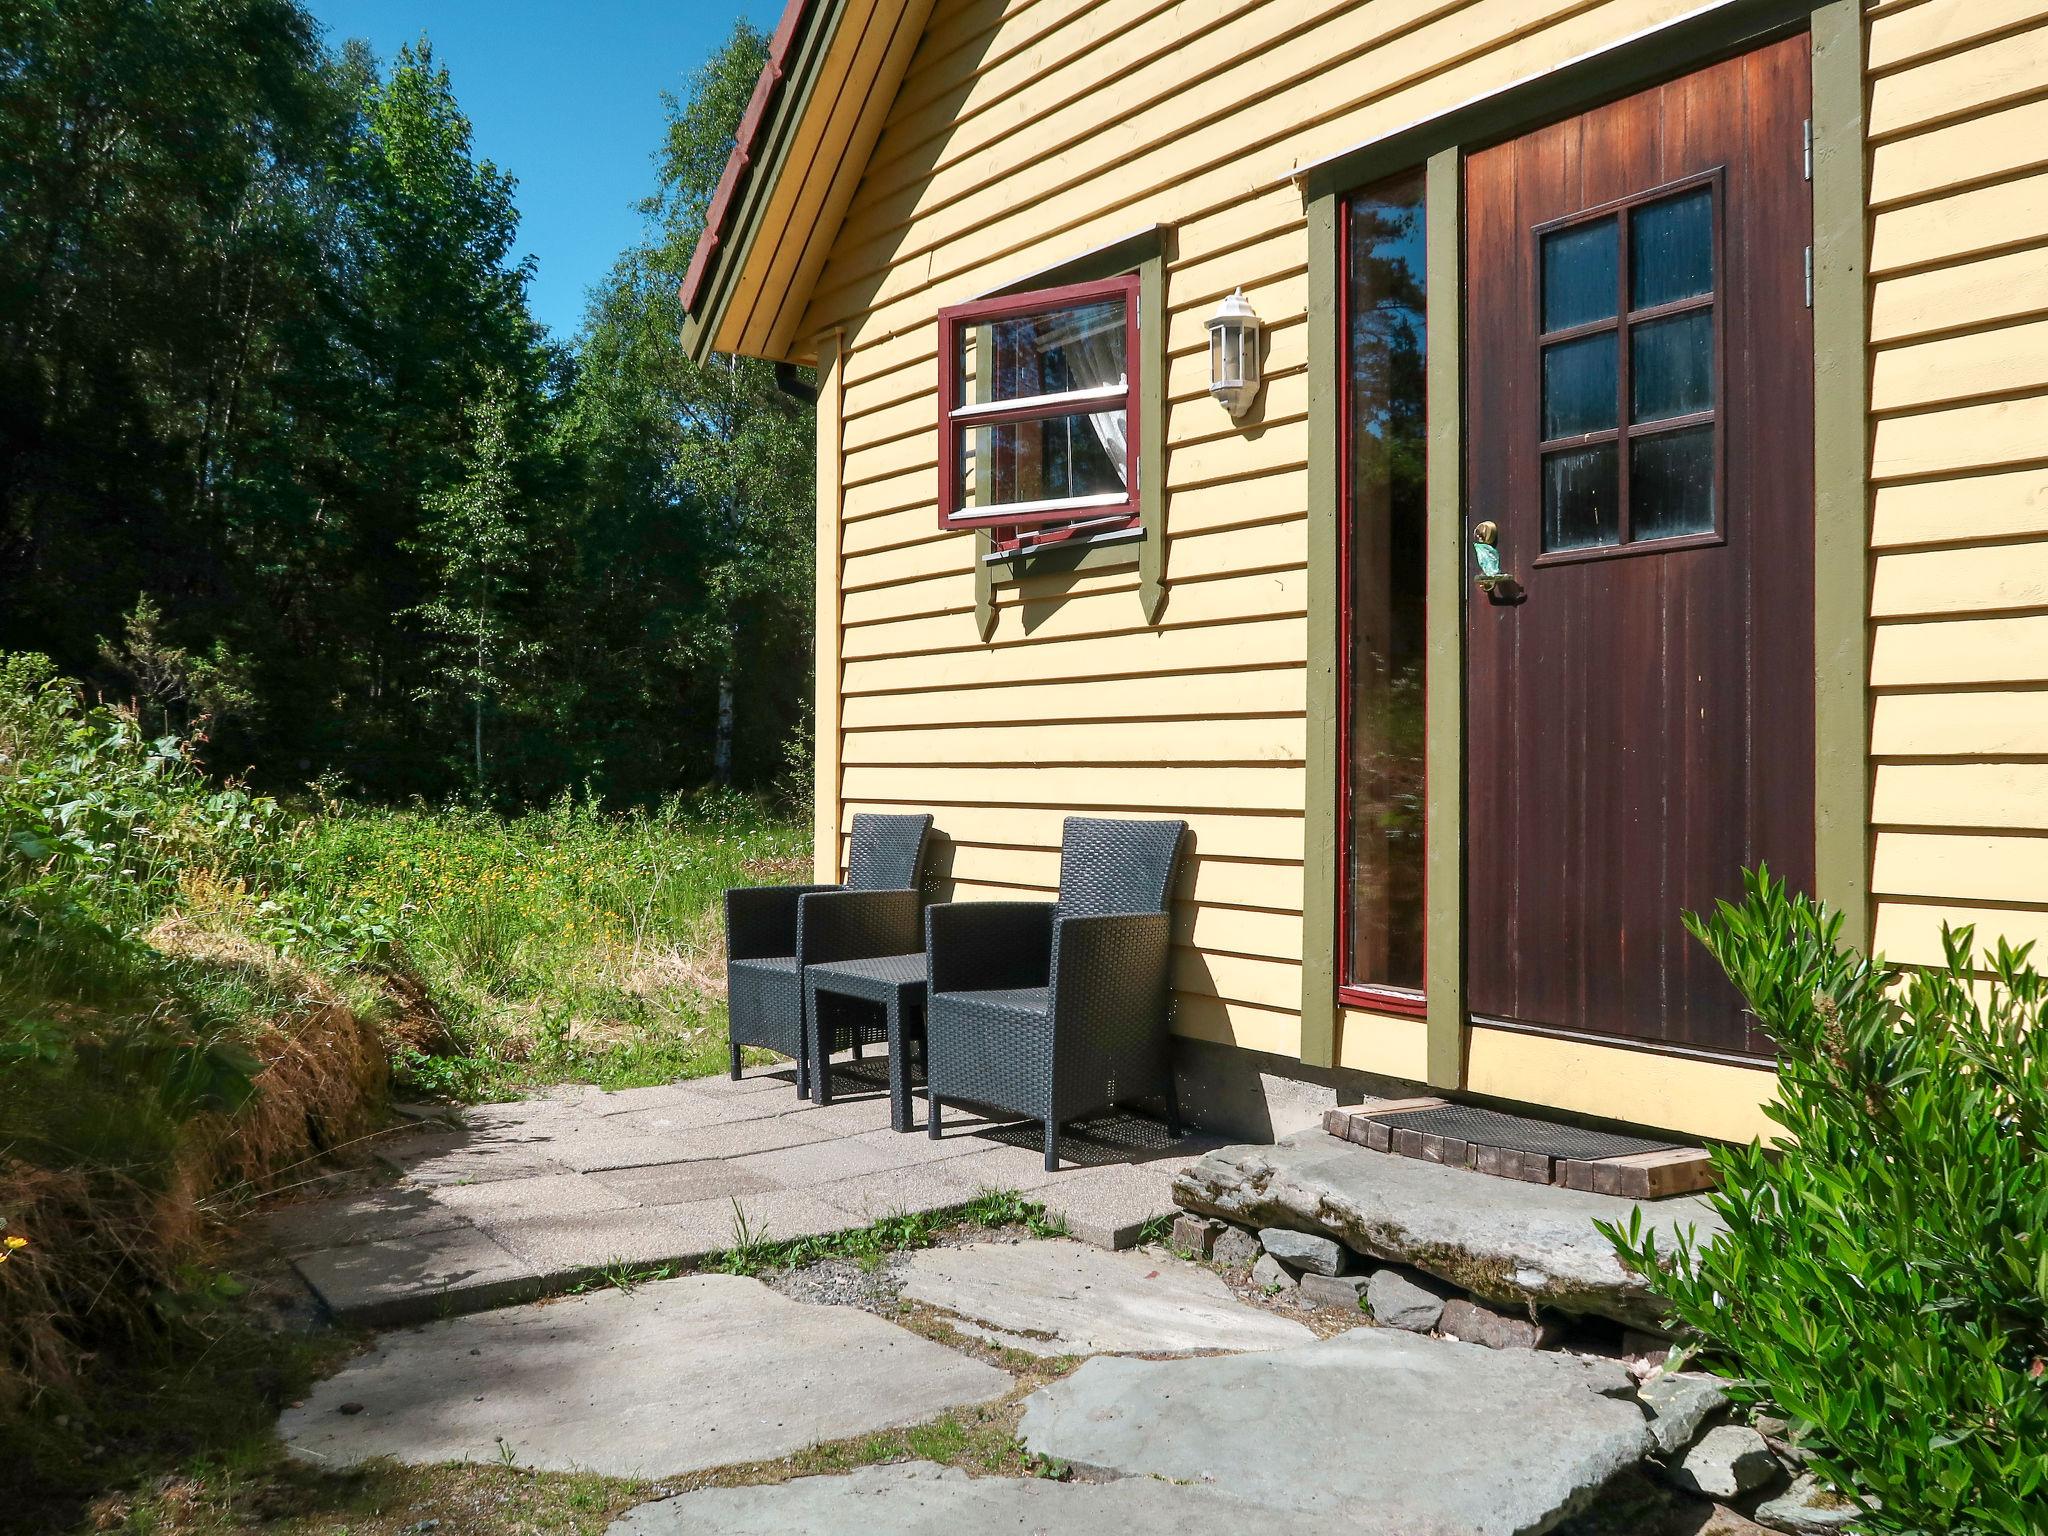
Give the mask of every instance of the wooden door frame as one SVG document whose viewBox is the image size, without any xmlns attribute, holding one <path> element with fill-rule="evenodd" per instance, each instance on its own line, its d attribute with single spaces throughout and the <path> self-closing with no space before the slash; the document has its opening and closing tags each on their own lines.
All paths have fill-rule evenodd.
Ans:
<svg viewBox="0 0 2048 1536">
<path fill-rule="evenodd" d="M 1811 32 L 1814 373 L 1815 894 L 1844 916 L 1844 939 L 1867 950 L 1871 928 L 1868 737 L 1867 171 L 1864 126 L 1864 31 L 1858 0 L 1711 0 L 1688 15 L 1296 172 L 1306 202 L 1309 267 L 1309 479 L 1308 720 L 1303 922 L 1302 1061 L 1313 1066 L 1337 1065 L 1341 766 L 1347 745 L 1338 739 L 1341 617 L 1338 555 L 1345 357 L 1339 332 L 1342 202 L 1352 191 L 1399 171 L 1426 165 L 1428 476 L 1425 989 L 1426 1081 L 1437 1088 L 1464 1088 L 1470 1024 L 1465 1000 L 1465 569 L 1462 165 L 1465 152 L 1605 103 L 1797 32 Z M 1604 1040 L 1619 1049 L 1666 1049 Z"/>
</svg>

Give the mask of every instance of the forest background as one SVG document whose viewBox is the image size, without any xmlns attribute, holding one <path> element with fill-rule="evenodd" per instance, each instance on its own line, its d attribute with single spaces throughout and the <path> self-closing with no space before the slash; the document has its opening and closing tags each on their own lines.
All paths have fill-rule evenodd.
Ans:
<svg viewBox="0 0 2048 1536">
<path fill-rule="evenodd" d="M 751 360 L 692 364 L 679 347 L 677 290 L 766 48 L 744 21 L 674 100 L 652 158 L 642 237 L 594 288 L 578 334 L 558 342 L 530 317 L 514 176 L 479 156 L 453 84 L 425 38 L 384 64 L 359 43 L 331 44 L 297 0 L 29 0 L 0 9 L 0 652 L 40 652 L 109 702 L 133 706 L 144 731 L 193 738 L 209 770 L 273 793 L 520 810 L 569 791 L 618 807 L 715 783 L 807 800 L 812 464 L 811 408 Z"/>
</svg>

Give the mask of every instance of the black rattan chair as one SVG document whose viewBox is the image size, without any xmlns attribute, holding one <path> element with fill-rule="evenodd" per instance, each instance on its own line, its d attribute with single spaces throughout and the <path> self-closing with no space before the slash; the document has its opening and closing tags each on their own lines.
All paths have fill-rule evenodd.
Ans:
<svg viewBox="0 0 2048 1536">
<path fill-rule="evenodd" d="M 942 1101 L 964 1101 L 1044 1121 L 1045 1169 L 1055 1170 L 1060 1126 L 1120 1103 L 1163 1097 L 1169 1131 L 1179 1131 L 1167 1015 L 1170 942 L 1168 905 L 1185 831 L 1184 822 L 1069 818 L 1065 821 L 1057 903 L 970 902 L 931 906 L 925 914 L 929 972 L 926 1063 L 930 1136 L 939 1137 Z"/>
<path fill-rule="evenodd" d="M 740 1078 L 743 1046 L 763 1047 L 795 1059 L 798 1096 L 809 1097 L 810 1065 L 805 1047 L 803 965 L 915 951 L 919 944 L 920 879 L 932 816 L 859 813 L 853 819 L 847 881 L 844 886 L 816 885 L 729 889 L 725 894 L 728 953 L 727 967 L 731 1077 Z"/>
</svg>

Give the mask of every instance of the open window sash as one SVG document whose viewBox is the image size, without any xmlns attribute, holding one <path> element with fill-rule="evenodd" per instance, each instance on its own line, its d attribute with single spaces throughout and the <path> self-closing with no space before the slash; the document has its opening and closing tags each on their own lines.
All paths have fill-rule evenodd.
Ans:
<svg viewBox="0 0 2048 1536">
<path fill-rule="evenodd" d="M 1092 527 L 1127 526 L 1138 512 L 1138 278 L 1133 275 L 952 306 L 940 312 L 940 526 L 948 528 L 985 528 L 1001 534 L 1086 520 Z"/>
</svg>

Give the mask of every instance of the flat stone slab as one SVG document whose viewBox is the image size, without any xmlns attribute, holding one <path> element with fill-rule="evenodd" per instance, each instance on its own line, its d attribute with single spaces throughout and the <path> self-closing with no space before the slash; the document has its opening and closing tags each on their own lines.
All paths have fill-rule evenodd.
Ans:
<svg viewBox="0 0 2048 1536">
<path fill-rule="evenodd" d="M 1240 1302 L 1214 1272 L 1149 1250 L 1111 1252 L 1072 1241 L 1050 1240 L 1012 1244 L 988 1243 L 920 1250 L 906 1264 L 904 1296 L 956 1315 L 967 1333 L 1038 1355 L 1273 1350 L 1308 1342 L 1314 1336 L 1304 1324 Z"/>
<path fill-rule="evenodd" d="M 950 1409 L 997 1399 L 1013 1385 L 1009 1375 L 855 1308 L 812 1306 L 786 1299 L 752 1279 L 712 1274 L 446 1321 L 388 1336 L 281 1416 L 279 1431 L 293 1455 L 325 1468 L 347 1467 L 381 1456 L 412 1464 L 497 1461 L 506 1454 L 522 1467 L 650 1478 L 787 1455 L 817 1443 L 922 1422 Z"/>
<path fill-rule="evenodd" d="M 975 1536 L 985 1532 L 1014 1531 L 1043 1536 L 1243 1536 L 1273 1528 L 1270 1514 L 1206 1487 L 1176 1485 L 1149 1479 L 1062 1483 L 1043 1479 L 971 1478 L 961 1470 L 914 1462 L 862 1469 L 846 1476 L 804 1478 L 777 1485 L 709 1489 L 637 1507 L 612 1524 L 606 1536 L 839 1536 Z M 1293 1520 L 1283 1528 L 1296 1536 L 1338 1536 L 1359 1529 L 1349 1521 Z"/>
<path fill-rule="evenodd" d="M 1592 1504 L 1605 1484 L 1648 1452 L 1651 1438 L 1623 1367 L 1562 1354 L 1506 1353 L 1389 1330 L 1361 1328 L 1293 1349 L 1263 1354 L 1159 1361 L 1101 1357 L 1028 1398 L 1019 1432 L 1030 1451 L 1123 1476 L 1147 1476 L 1209 1485 L 1278 1516 L 1344 1518 L 1353 1532 L 1392 1536 L 1536 1536 Z"/>
<path fill-rule="evenodd" d="M 1241 1145 L 1222 1148 L 1199 1159 L 1175 1178 L 1174 1193 L 1184 1208 L 1257 1227 L 1282 1226 L 1326 1234 L 1359 1253 L 1420 1268 L 1497 1305 L 1512 1308 L 1534 1304 L 1568 1313 L 1602 1315 L 1630 1324 L 1654 1328 L 1662 1310 L 1642 1280 L 1622 1268 L 1594 1219 L 1622 1221 L 1636 1208 L 1668 1252 L 1679 1229 L 1695 1226 L 1703 1237 L 1719 1233 L 1722 1225 L 1701 1199 L 1685 1198 L 1642 1204 L 1618 1197 L 1509 1180 L 1370 1151 L 1319 1132 L 1309 1132 L 1268 1147 Z"/>
</svg>

